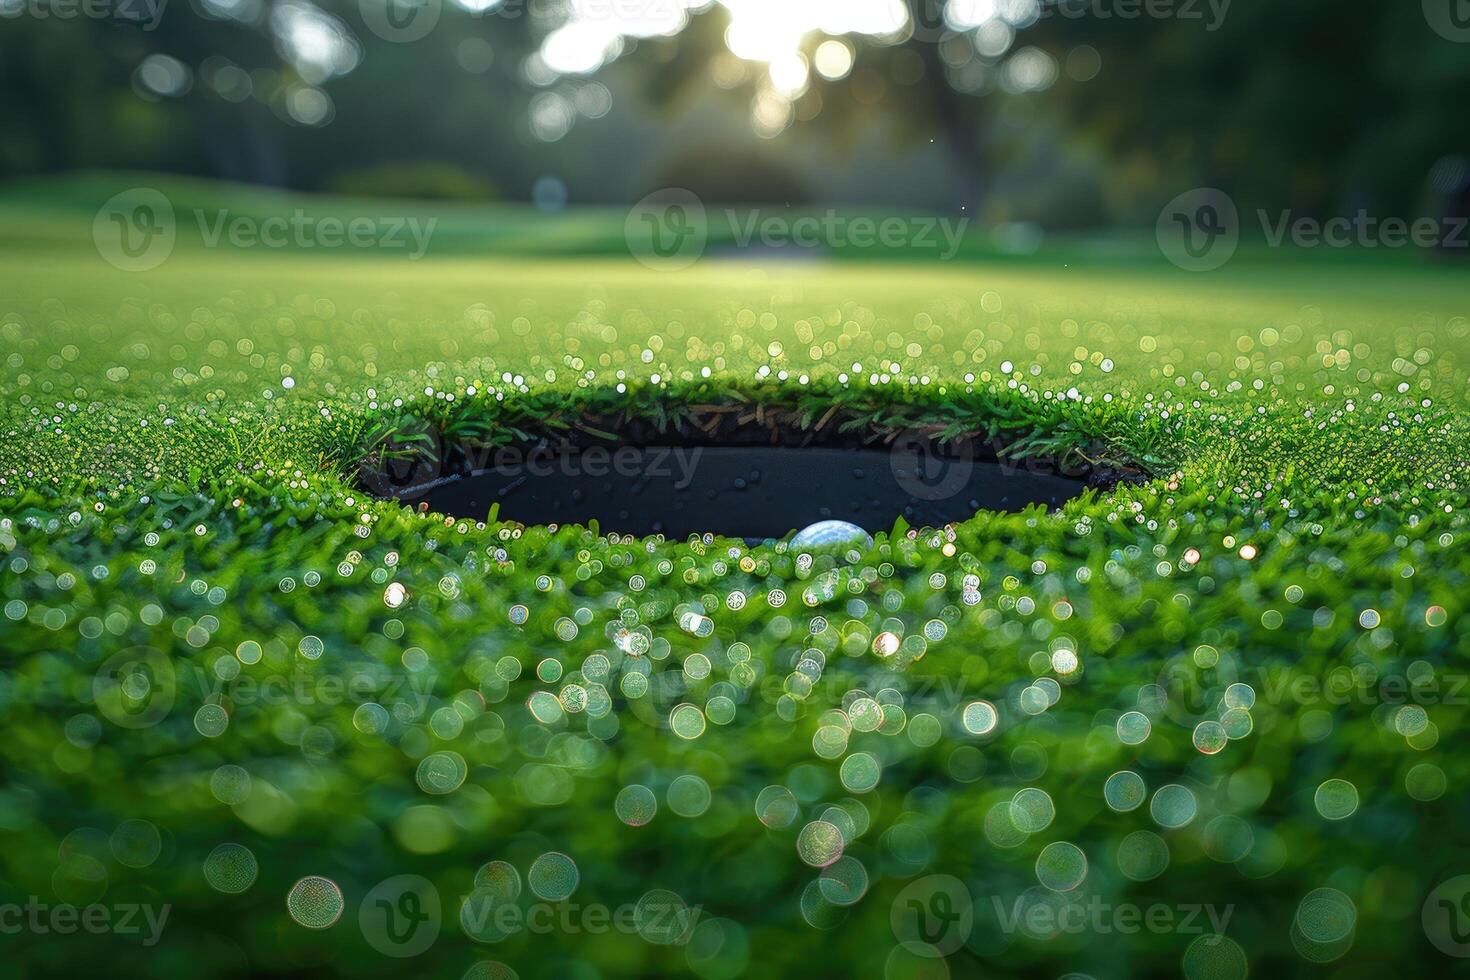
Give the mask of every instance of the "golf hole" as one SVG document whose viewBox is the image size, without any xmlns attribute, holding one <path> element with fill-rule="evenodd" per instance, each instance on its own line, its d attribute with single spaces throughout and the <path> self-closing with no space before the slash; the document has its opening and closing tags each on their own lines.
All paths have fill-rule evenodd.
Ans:
<svg viewBox="0 0 1470 980">
<path fill-rule="evenodd" d="M 828 433 L 762 427 L 721 431 L 717 438 L 649 432 L 644 440 L 607 439 L 607 431 L 590 426 L 571 435 L 502 447 L 455 447 L 441 453 L 434 438 L 419 437 L 415 444 L 435 448 L 364 474 L 364 484 L 374 492 L 432 512 L 481 521 L 489 516 L 528 524 L 597 524 L 602 531 L 679 538 L 706 532 L 749 540 L 777 539 L 820 521 L 845 521 L 870 531 L 890 529 L 900 516 L 912 527 L 939 526 L 971 518 L 978 510 L 1015 511 L 1034 505 L 1056 508 L 1087 490 L 1144 478 L 1137 469 L 1092 463 L 1084 456 L 1006 460 L 1001 449 L 963 437 L 947 439 L 918 430 L 884 434 Z"/>
</svg>

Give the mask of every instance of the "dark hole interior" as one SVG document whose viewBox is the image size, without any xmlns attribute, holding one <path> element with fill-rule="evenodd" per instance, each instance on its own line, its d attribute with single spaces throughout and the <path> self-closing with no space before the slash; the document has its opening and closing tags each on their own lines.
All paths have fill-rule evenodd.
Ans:
<svg viewBox="0 0 1470 980">
<path fill-rule="evenodd" d="M 422 460 L 364 476 L 369 489 L 439 513 L 482 521 L 498 503 L 498 518 L 529 524 L 588 524 L 595 519 L 603 531 L 676 537 L 708 532 L 751 540 L 778 538 L 822 520 L 844 520 L 870 531 L 890 529 L 900 515 L 913 527 L 938 526 L 972 517 L 977 510 L 1015 511 L 1037 503 L 1052 509 L 1090 489 L 1143 478 L 1138 470 L 1093 464 L 1081 453 L 1068 458 L 1004 461 L 994 447 L 964 439 L 943 441 L 932 435 L 828 434 L 750 427 L 693 434 L 640 432 L 624 423 L 616 431 L 645 440 L 607 440 L 605 430 L 587 429 L 551 440 L 497 449 L 458 447 L 427 467 Z"/>
</svg>

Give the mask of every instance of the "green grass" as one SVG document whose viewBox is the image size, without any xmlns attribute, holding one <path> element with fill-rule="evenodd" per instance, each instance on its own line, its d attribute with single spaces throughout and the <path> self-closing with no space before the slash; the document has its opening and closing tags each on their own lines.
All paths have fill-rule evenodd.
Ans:
<svg viewBox="0 0 1470 980">
<path fill-rule="evenodd" d="M 900 977 L 946 962 L 953 976 L 1166 975 L 1312 974 L 1367 976 L 1404 962 L 1450 965 L 1420 926 L 1421 905 L 1439 881 L 1468 872 L 1466 732 L 1470 310 L 1462 269 L 1367 258 L 1244 253 L 1219 273 L 1192 276 L 1145 258 L 1091 262 L 1080 245 L 1004 261 L 754 265 L 711 259 L 681 273 L 656 273 L 616 256 L 515 258 L 505 252 L 615 252 L 621 216 L 521 217 L 503 248 L 449 247 L 415 263 L 380 255 L 208 250 L 186 240 L 159 270 L 127 275 L 100 261 L 87 236 L 101 188 L 83 182 L 0 206 L 0 402 L 0 650 L 0 759 L 0 900 L 171 904 L 161 941 L 83 935 L 11 949 L 17 968 L 55 974 L 99 956 L 138 975 L 304 971 L 458 976 L 479 959 L 507 963 L 523 977 L 843 973 Z M 453 521 L 369 499 L 353 481 L 391 433 L 428 421 L 449 437 L 498 441 L 591 414 L 681 422 L 686 406 L 735 403 L 898 428 L 922 422 L 1000 436 L 1017 454 L 1078 450 L 1141 463 L 1156 480 L 1082 498 L 1056 513 L 987 514 L 940 531 L 876 528 L 873 548 L 799 563 L 789 548 Z M 688 943 L 661 944 L 658 931 L 522 930 L 494 944 L 472 941 L 457 916 L 485 861 L 509 860 L 523 877 L 543 852 L 569 854 L 581 873 L 572 903 L 617 908 L 663 888 L 701 910 Z M 1186 929 L 1032 935 L 1004 924 L 1019 908 L 1093 899 L 1116 906 L 1228 906 L 1227 943 L 1200 942 Z M 403 873 L 429 878 L 445 907 L 439 939 L 416 959 L 390 959 L 363 939 L 358 906 L 376 882 Z M 889 917 L 906 885 L 939 872 L 960 878 L 975 902 L 968 945 L 940 962 L 899 947 Z M 1103 796 L 1110 774 L 1188 787 L 1197 813 L 1185 827 L 1163 827 L 1165 803 L 1118 811 Z M 330 877 L 346 896 L 342 921 L 322 932 L 292 922 L 285 897 L 303 875 Z M 250 848 L 259 876 L 242 895 L 210 887 L 207 856 L 225 842 Z M 1036 861 L 1053 841 L 1086 853 L 1087 880 L 1071 893 L 1041 889 Z M 825 819 L 849 838 L 825 885 L 798 852 L 799 831 Z M 154 684 L 132 703 L 104 683 L 121 658 L 149 662 Z M 1350 943 L 1312 914 L 1320 887 L 1348 897 L 1355 915 Z M 653 789 L 659 812 L 646 827 L 621 823 L 614 800 L 633 785 Z M 527 703 L 535 690 L 577 701 L 591 691 L 591 708 L 539 723 Z M 762 825 L 756 799 L 784 785 L 800 804 L 789 824 Z M 876 789 L 845 787 L 840 763 L 860 752 L 882 764 Z M 672 708 L 687 702 L 719 720 L 689 741 L 669 729 Z M 512 210 L 463 215 L 459 242 L 484 244 Z M 1027 786 L 1048 794 L 1055 818 L 1028 834 L 1016 828 L 1026 814 Z M 1243 733 L 1214 755 L 1196 749 L 1230 707 Z M 967 733 L 962 708 L 983 699 L 1000 712 L 994 733 Z M 1120 741 L 1118 719 L 1135 710 L 1152 721 L 1141 745 Z M 1335 780 L 1356 788 L 1356 812 L 1327 820 Z M 1163 841 L 1170 867 L 1143 881 L 1141 852 Z M 215 189 L 168 185 L 174 201 L 229 202 Z M 857 690 L 884 704 L 876 732 L 867 728 Z M 891 660 L 871 652 L 885 630 L 906 639 Z M 867 894 L 844 903 L 860 870 Z"/>
</svg>

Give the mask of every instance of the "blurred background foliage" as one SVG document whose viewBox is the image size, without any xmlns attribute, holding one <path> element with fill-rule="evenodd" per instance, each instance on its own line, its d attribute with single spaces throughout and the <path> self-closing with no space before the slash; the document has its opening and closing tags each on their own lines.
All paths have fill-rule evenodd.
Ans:
<svg viewBox="0 0 1470 980">
<path fill-rule="evenodd" d="M 990 222 L 1033 222 L 1049 230 L 1151 224 L 1162 202 L 1193 186 L 1220 186 L 1247 207 L 1297 213 L 1463 214 L 1470 185 L 1470 127 L 1462 108 L 1470 94 L 1470 61 L 1463 47 L 1433 33 L 1417 4 L 1344 5 L 1326 0 L 1178 2 L 1156 7 L 1172 16 L 1126 18 L 1131 0 L 866 0 L 772 4 L 766 0 L 235 0 L 98 0 L 86 17 L 64 0 L 0 0 L 0 178 L 90 170 L 154 170 L 305 190 L 442 199 L 535 201 L 545 207 L 632 201 L 661 186 L 686 185 L 712 201 L 872 204 L 962 210 Z"/>
</svg>

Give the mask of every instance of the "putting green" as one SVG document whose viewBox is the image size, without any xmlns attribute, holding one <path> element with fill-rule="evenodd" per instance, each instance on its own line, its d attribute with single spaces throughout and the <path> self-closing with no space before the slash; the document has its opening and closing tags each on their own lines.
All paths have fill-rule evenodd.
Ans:
<svg viewBox="0 0 1470 980">
<path fill-rule="evenodd" d="M 172 906 L 158 942 L 81 933 L 63 947 L 14 949 L 22 969 L 64 969 L 132 941 L 127 968 L 154 974 L 218 962 L 220 974 L 326 968 L 344 974 L 493 975 L 490 960 L 530 976 L 844 972 L 1245 976 L 1340 958 L 1363 972 L 1414 958 L 1439 963 L 1454 935 L 1420 925 L 1432 889 L 1470 867 L 1462 842 L 1470 762 L 1453 748 L 1466 732 L 1470 311 L 1460 269 L 1381 261 L 1243 255 L 1217 274 L 1193 276 L 1154 263 L 748 264 L 711 260 L 672 274 L 613 259 L 389 258 L 179 248 L 146 275 L 112 269 L 58 217 L 48 247 L 6 245 L 0 290 L 4 440 L 0 447 L 0 650 L 4 648 L 0 900 Z M 946 529 L 875 528 L 872 548 L 814 555 L 721 539 L 671 541 L 448 519 L 372 499 L 353 479 L 393 434 L 426 422 L 448 443 L 557 429 L 590 414 L 681 424 L 687 405 L 731 405 L 896 431 L 927 424 L 993 435 L 1018 456 L 1075 452 L 1141 464 L 1156 479 L 1073 501 L 1058 513 L 982 514 Z"/>
</svg>

